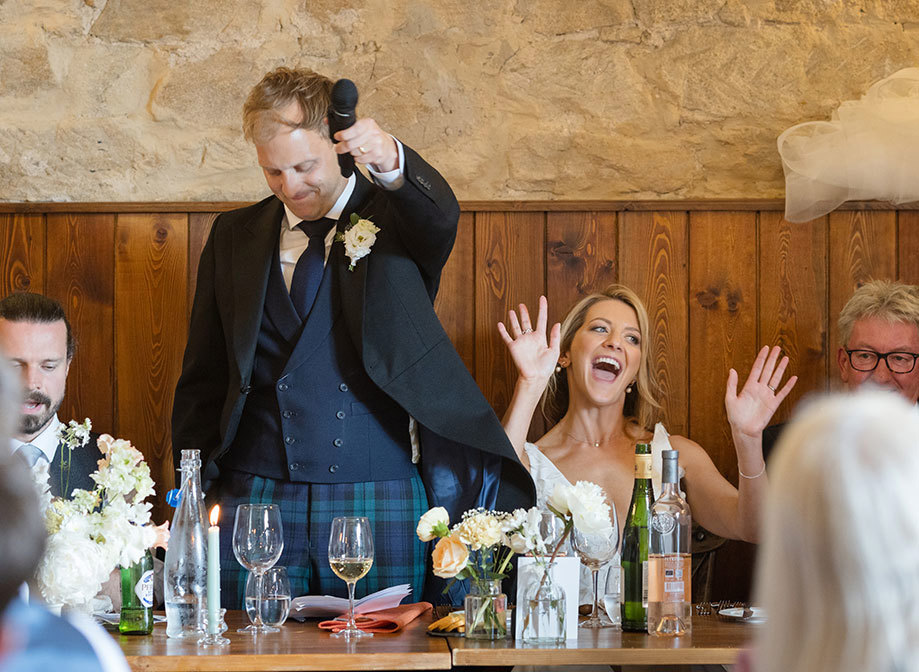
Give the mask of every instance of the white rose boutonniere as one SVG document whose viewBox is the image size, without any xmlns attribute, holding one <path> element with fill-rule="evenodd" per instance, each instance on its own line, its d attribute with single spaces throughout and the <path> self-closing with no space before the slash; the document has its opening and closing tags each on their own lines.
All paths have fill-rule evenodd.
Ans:
<svg viewBox="0 0 919 672">
<path fill-rule="evenodd" d="M 353 271 L 357 262 L 370 253 L 372 247 L 376 240 L 376 234 L 381 230 L 369 220 L 360 218 L 356 213 L 351 213 L 350 218 L 350 225 L 345 232 L 336 234 L 336 240 L 344 243 L 346 253 L 350 260 L 349 271 Z"/>
</svg>

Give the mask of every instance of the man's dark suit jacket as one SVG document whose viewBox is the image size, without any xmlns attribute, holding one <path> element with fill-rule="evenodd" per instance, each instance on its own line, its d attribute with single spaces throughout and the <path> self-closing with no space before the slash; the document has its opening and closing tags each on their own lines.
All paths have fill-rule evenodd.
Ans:
<svg viewBox="0 0 919 672">
<path fill-rule="evenodd" d="M 88 441 L 85 445 L 72 449 L 70 456 L 69 476 L 63 473 L 62 462 L 64 453 L 68 451 L 59 444 L 49 468 L 49 481 L 52 496 L 62 496 L 68 499 L 74 489 L 94 490 L 97 484 L 90 478 L 90 474 L 97 470 L 97 463 L 103 457 L 99 450 L 97 441 L 99 434 L 91 433 Z"/>
<path fill-rule="evenodd" d="M 359 260 L 352 272 L 342 243 L 332 245 L 328 261 L 339 275 L 343 318 L 369 378 L 419 422 L 422 448 L 422 474 L 432 505 L 444 505 L 453 516 L 476 504 L 508 509 L 536 502 L 533 482 L 518 460 L 498 420 L 446 335 L 432 307 L 440 276 L 454 242 L 460 208 L 444 178 L 408 147 L 404 147 L 404 185 L 393 191 L 382 190 L 356 172 L 357 185 L 338 222 L 338 232 L 346 230 L 352 212 L 381 228 L 369 255 Z M 273 251 L 278 247 L 284 209 L 278 198 L 271 197 L 252 206 L 220 215 L 215 221 L 201 257 L 183 370 L 176 389 L 173 417 L 173 448 L 176 465 L 182 449 L 200 449 L 206 483 L 219 477 L 219 460 L 232 444 L 249 388 Z"/>
</svg>

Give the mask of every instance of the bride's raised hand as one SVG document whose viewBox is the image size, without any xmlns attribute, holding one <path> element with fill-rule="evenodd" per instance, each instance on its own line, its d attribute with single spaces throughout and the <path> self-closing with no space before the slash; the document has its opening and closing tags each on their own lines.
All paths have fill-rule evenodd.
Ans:
<svg viewBox="0 0 919 672">
<path fill-rule="evenodd" d="M 738 373 L 732 368 L 729 373 L 725 397 L 725 405 L 729 422 L 734 430 L 748 436 L 757 436 L 765 429 L 777 408 L 789 393 L 797 381 L 797 376 L 792 376 L 780 387 L 789 360 L 786 355 L 779 360 L 781 350 L 777 345 L 771 349 L 765 345 L 759 352 L 742 390 L 737 394 Z"/>
<path fill-rule="evenodd" d="M 546 329 L 548 316 L 547 299 L 542 295 L 539 300 L 539 308 L 535 328 L 532 324 L 525 304 L 519 304 L 519 319 L 515 310 L 510 310 L 508 316 L 509 330 L 502 321 L 498 323 L 498 330 L 511 355 L 520 377 L 525 380 L 532 381 L 543 379 L 548 382 L 558 362 L 560 339 L 560 324 L 553 325 L 547 341 Z"/>
</svg>

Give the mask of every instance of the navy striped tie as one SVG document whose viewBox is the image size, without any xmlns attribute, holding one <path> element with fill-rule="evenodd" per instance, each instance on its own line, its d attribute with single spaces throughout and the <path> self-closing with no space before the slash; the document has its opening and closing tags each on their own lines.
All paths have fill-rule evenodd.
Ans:
<svg viewBox="0 0 919 672">
<path fill-rule="evenodd" d="M 290 298 L 300 318 L 305 320 L 310 311 L 321 283 L 325 261 L 325 240 L 329 230 L 338 223 L 328 217 L 313 221 L 302 221 L 296 226 L 308 235 L 308 246 L 297 261 L 292 278 L 290 290 Z"/>
</svg>

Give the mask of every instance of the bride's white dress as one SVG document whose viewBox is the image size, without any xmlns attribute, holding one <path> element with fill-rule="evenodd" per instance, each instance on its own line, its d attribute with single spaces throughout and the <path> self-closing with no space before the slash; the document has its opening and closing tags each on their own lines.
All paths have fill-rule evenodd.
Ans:
<svg viewBox="0 0 919 672">
<path fill-rule="evenodd" d="M 524 447 L 530 463 L 530 473 L 536 487 L 537 506 L 544 509 L 547 499 L 558 484 L 571 484 L 552 461 L 542 453 L 535 444 L 526 443 Z M 670 449 L 669 436 L 662 424 L 658 423 L 655 428 L 654 437 L 652 441 L 652 482 L 655 494 L 661 492 L 662 451 Z M 581 568 L 579 604 L 593 604 L 593 585 L 590 571 L 583 564 Z M 598 584 L 600 597 L 602 598 L 610 570 L 614 567 L 618 569 L 620 560 L 618 552 L 613 561 L 600 569 L 598 573 Z M 621 520 L 628 513 L 625 511 L 616 511 L 617 518 Z M 682 466 L 679 473 L 682 479 L 683 471 Z"/>
</svg>

